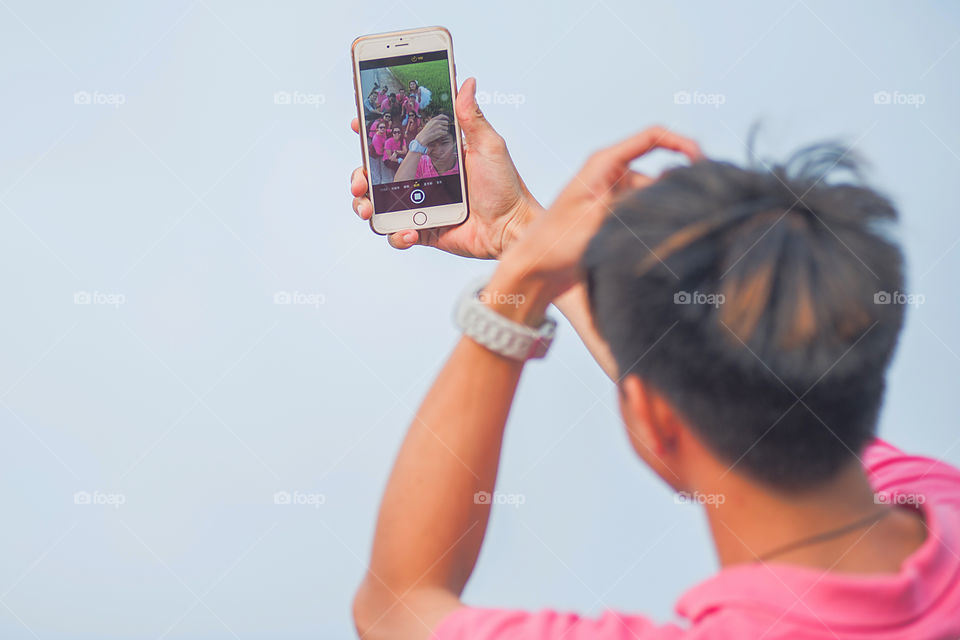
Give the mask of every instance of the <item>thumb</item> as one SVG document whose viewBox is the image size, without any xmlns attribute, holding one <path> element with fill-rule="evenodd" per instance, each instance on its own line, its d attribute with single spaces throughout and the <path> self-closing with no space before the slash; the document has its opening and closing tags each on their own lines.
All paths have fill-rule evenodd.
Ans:
<svg viewBox="0 0 960 640">
<path fill-rule="evenodd" d="M 464 81 L 457 96 L 455 105 L 457 117 L 463 132 L 467 138 L 468 143 L 472 148 L 483 147 L 490 148 L 495 145 L 503 145 L 503 140 L 485 118 L 477 102 L 476 95 L 476 79 L 471 77 Z"/>
</svg>

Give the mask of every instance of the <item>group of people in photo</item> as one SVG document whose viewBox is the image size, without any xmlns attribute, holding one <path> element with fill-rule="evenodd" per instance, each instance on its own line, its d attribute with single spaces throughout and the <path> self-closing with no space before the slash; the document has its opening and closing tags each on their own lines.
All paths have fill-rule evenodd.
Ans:
<svg viewBox="0 0 960 640">
<path fill-rule="evenodd" d="M 374 86 L 364 100 L 365 111 L 372 122 L 367 131 L 372 185 L 382 184 L 394 181 L 454 174 L 459 171 L 453 115 L 440 113 L 435 103 L 431 109 L 432 92 L 415 80 L 410 80 L 405 90 L 394 91 L 386 86 Z M 417 162 L 402 166 L 412 147 L 419 155 Z"/>
</svg>

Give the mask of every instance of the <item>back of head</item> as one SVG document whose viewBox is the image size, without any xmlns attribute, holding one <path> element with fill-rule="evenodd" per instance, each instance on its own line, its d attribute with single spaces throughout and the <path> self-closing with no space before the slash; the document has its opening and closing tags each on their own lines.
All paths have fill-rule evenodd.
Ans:
<svg viewBox="0 0 960 640">
<path fill-rule="evenodd" d="M 827 145 L 804 149 L 783 166 L 745 169 L 725 162 L 706 161 L 667 172 L 653 184 L 622 199 L 589 246 L 583 261 L 597 328 L 610 344 L 622 375 L 635 374 L 665 397 L 715 455 L 756 481 L 786 491 L 800 491 L 830 479 L 859 452 L 873 435 L 883 394 L 885 373 L 902 324 L 902 307 L 882 295 L 904 288 L 900 248 L 886 236 L 884 226 L 896 220 L 896 211 L 887 199 L 857 182 L 833 182 L 829 174 L 835 169 L 857 172 L 843 148 Z"/>
</svg>

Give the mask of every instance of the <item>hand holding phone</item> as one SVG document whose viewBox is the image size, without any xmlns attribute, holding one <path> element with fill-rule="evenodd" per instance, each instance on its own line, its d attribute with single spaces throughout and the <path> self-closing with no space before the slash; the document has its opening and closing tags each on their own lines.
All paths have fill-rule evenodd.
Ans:
<svg viewBox="0 0 960 640">
<path fill-rule="evenodd" d="M 376 233 L 386 234 L 409 228 L 432 228 L 462 224 L 468 216 L 462 142 L 454 107 L 456 82 L 451 36 L 442 26 L 422 29 L 359 37 L 353 44 L 352 52 L 362 151 L 373 209 L 370 226 Z M 406 147 L 409 151 L 398 166 L 391 159 Z"/>
<path fill-rule="evenodd" d="M 487 259 L 499 257 L 506 248 L 543 209 L 526 188 L 514 165 L 503 139 L 485 118 L 476 102 L 476 81 L 470 77 L 462 85 L 455 101 L 455 113 L 462 128 L 467 147 L 464 160 L 469 198 L 470 216 L 462 225 L 417 230 L 412 225 L 390 234 L 388 238 L 391 245 L 399 249 L 407 249 L 417 244 L 431 247 L 460 256 Z M 354 210 L 361 219 L 368 220 L 373 216 L 373 205 L 368 196 L 368 183 L 363 166 L 353 172 L 351 183 Z M 354 131 L 363 135 L 360 121 L 355 118 L 351 125 Z"/>
</svg>

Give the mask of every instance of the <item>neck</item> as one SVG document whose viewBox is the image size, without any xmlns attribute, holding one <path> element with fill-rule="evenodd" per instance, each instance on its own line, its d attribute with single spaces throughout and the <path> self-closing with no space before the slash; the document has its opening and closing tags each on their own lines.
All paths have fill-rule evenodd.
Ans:
<svg viewBox="0 0 960 640">
<path fill-rule="evenodd" d="M 707 504 L 706 511 L 719 560 L 723 567 L 755 561 L 770 552 L 819 535 L 834 531 L 873 515 L 880 517 L 889 506 L 877 504 L 865 473 L 860 464 L 851 464 L 828 483 L 811 491 L 790 494 L 768 490 L 732 473 L 708 490 L 699 490 L 704 494 L 724 495 L 723 503 L 716 506 Z M 919 516 L 902 510 L 896 510 L 877 521 L 868 521 L 862 526 L 827 540 L 799 546 L 769 559 L 772 561 L 829 569 L 869 572 L 897 570 L 901 561 L 923 543 L 924 536 Z M 876 559 L 878 553 L 887 559 L 878 563 Z"/>
<path fill-rule="evenodd" d="M 456 157 L 454 156 L 449 158 L 445 158 L 439 161 L 431 159 L 434 164 L 434 166 L 438 173 L 442 173 L 447 171 L 453 168 L 456 162 Z"/>
</svg>

